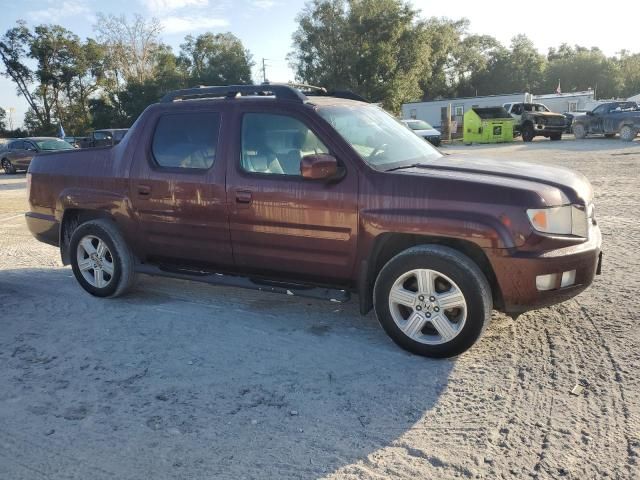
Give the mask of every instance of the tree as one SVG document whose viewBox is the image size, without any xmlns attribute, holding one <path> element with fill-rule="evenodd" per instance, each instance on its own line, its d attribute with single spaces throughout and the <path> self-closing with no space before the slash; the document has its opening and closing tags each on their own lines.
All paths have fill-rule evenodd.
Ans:
<svg viewBox="0 0 640 480">
<path fill-rule="evenodd" d="M 598 48 L 587 48 L 579 46 L 571 47 L 565 44 L 556 49 L 550 49 L 548 56 L 548 65 L 546 71 L 546 82 L 544 90 L 554 92 L 560 79 L 563 91 L 582 91 L 590 88 L 597 89 L 598 98 L 609 98 L 619 95 L 622 91 L 623 83 L 618 63 L 615 59 L 609 58 Z"/>
<path fill-rule="evenodd" d="M 2 133 L 6 131 L 7 130 L 7 126 L 6 122 L 7 120 L 6 116 L 6 111 L 2 108 L 0 106 L 0 133 Z"/>
<path fill-rule="evenodd" d="M 425 23 L 418 20 L 417 14 L 404 0 L 312 0 L 298 18 L 299 26 L 293 37 L 294 43 L 289 58 L 298 79 L 305 83 L 320 85 L 333 89 L 350 89 L 375 102 L 382 102 L 385 107 L 393 111 L 398 111 L 402 102 L 419 97 L 421 93 L 420 83 L 428 74 L 429 43 Z"/>
<path fill-rule="evenodd" d="M 107 50 L 107 70 L 111 76 L 111 81 L 117 85 L 121 82 L 135 81 L 140 83 L 149 80 L 153 77 L 156 55 L 161 46 L 159 37 L 162 30 L 161 25 L 157 19 L 153 18 L 147 21 L 140 15 L 136 14 L 130 23 L 125 16 L 106 15 L 99 12 L 97 24 L 93 27 L 97 33 L 97 37 Z"/>
<path fill-rule="evenodd" d="M 181 51 L 179 59 L 179 63 L 185 71 L 190 83 L 207 85 L 244 84 L 251 83 L 251 69 L 253 65 L 251 54 L 237 37 L 230 33 L 213 34 L 209 32 L 195 37 L 190 35 L 185 38 L 185 42 L 181 46 Z"/>
</svg>

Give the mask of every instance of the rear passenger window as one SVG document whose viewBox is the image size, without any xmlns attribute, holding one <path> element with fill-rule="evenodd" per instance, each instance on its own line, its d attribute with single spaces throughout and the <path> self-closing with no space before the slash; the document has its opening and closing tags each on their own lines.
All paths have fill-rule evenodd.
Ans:
<svg viewBox="0 0 640 480">
<path fill-rule="evenodd" d="M 243 169 L 248 172 L 265 173 L 279 175 L 301 175 L 300 168 L 300 161 L 305 155 L 321 153 L 329 153 L 328 149 L 309 128 L 297 119 L 283 115 L 255 113 L 248 113 L 243 116 L 242 129 L 242 153 L 241 164 Z"/>
<path fill-rule="evenodd" d="M 160 167 L 169 168 L 200 169 L 208 169 L 213 165 L 217 148 L 220 123 L 220 114 L 211 112 L 201 113 L 168 114 L 161 117 L 156 127 L 153 139 L 152 150 L 155 161 Z"/>
</svg>

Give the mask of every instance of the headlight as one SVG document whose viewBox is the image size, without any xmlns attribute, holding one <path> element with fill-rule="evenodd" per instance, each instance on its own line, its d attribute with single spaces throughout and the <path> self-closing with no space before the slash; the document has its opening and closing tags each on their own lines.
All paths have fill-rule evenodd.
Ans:
<svg viewBox="0 0 640 480">
<path fill-rule="evenodd" d="M 564 206 L 554 207 L 542 209 L 531 209 L 527 210 L 527 214 L 532 225 L 537 231 L 550 234 L 569 235 L 574 235 L 587 238 L 588 234 L 588 217 L 587 210 L 583 207 L 572 205 L 566 205 Z"/>
</svg>

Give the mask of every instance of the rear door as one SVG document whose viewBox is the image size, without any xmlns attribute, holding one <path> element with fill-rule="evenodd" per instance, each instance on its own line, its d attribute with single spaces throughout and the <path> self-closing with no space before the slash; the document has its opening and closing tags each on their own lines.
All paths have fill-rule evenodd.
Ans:
<svg viewBox="0 0 640 480">
<path fill-rule="evenodd" d="M 352 277 L 355 262 L 357 222 L 357 171 L 334 148 L 328 134 L 313 116 L 296 109 L 274 110 L 273 106 L 258 106 L 238 105 L 234 121 L 233 152 L 229 158 L 227 182 L 231 237 L 236 265 L 244 271 L 295 279 L 343 281 Z M 303 156 L 311 153 L 330 153 L 336 156 L 344 174 L 341 179 L 333 181 L 303 179 L 300 174 L 300 161 Z"/>
<path fill-rule="evenodd" d="M 226 129 L 226 121 L 222 111 L 213 106 L 202 109 L 190 104 L 191 109 L 174 109 L 151 116 L 141 137 L 146 140 L 138 145 L 130 174 L 130 194 L 138 222 L 139 236 L 138 249 L 143 257 L 165 263 L 185 265 L 226 266 L 233 264 L 228 225 L 225 185 L 225 153 L 221 139 Z"/>
</svg>

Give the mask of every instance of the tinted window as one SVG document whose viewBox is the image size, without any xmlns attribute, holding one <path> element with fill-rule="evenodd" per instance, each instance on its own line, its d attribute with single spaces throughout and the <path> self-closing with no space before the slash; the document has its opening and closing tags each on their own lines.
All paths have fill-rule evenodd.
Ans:
<svg viewBox="0 0 640 480">
<path fill-rule="evenodd" d="M 106 132 L 94 132 L 94 138 L 97 140 L 105 140 L 111 138 L 111 134 Z"/>
<path fill-rule="evenodd" d="M 19 150 L 24 148 L 24 142 L 22 141 L 17 141 L 10 143 L 8 148 L 11 150 Z"/>
<path fill-rule="evenodd" d="M 291 117 L 280 115 L 250 113 L 244 115 L 242 127 L 242 151 L 241 164 L 244 171 L 286 175 L 300 175 L 300 160 L 306 155 L 317 153 L 330 153 L 327 148 L 308 127 L 301 122 Z"/>
<path fill-rule="evenodd" d="M 201 113 L 168 114 L 161 117 L 154 133 L 152 149 L 155 160 L 159 166 L 169 168 L 206 169 L 213 165 L 217 148 L 220 120 L 220 113 Z"/>
<path fill-rule="evenodd" d="M 72 145 L 65 141 L 60 139 L 50 138 L 52 139 L 36 140 L 37 145 L 40 150 L 48 151 L 59 150 L 66 150 L 73 149 Z M 36 146 L 28 145 L 34 148 Z"/>
<path fill-rule="evenodd" d="M 122 140 L 127 131 L 125 130 L 114 131 L 114 139 L 118 140 Z"/>
</svg>

